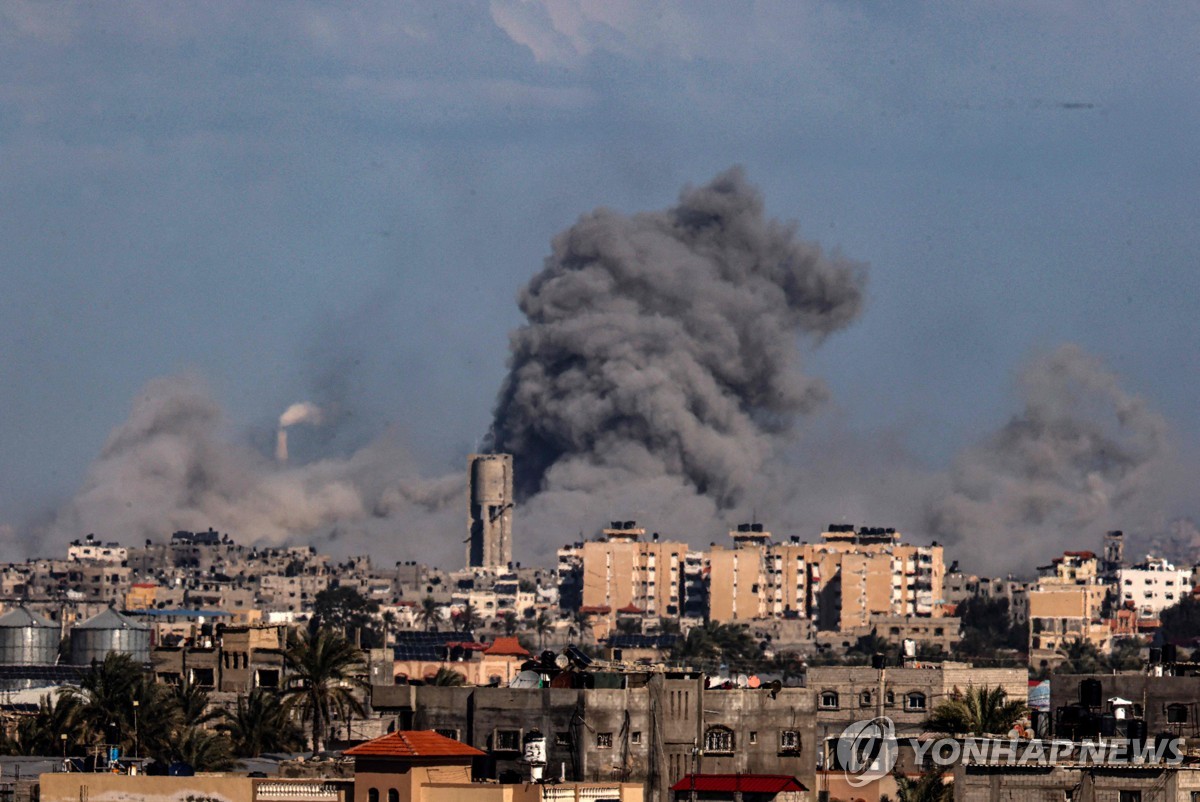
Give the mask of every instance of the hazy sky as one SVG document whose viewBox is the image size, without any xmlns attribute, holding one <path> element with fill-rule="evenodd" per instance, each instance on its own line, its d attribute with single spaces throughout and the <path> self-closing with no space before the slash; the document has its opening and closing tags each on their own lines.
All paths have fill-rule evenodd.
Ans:
<svg viewBox="0 0 1200 802">
<path fill-rule="evenodd" d="M 597 0 L 394 3 L 9 3 L 0 10 L 0 524 L 22 529 L 69 498 L 148 380 L 189 371 L 202 378 L 225 412 L 229 435 L 270 451 L 272 422 L 292 401 L 339 398 L 348 425 L 309 449 L 348 452 L 393 425 L 427 475 L 457 470 L 485 432 L 505 368 L 508 333 L 522 322 L 514 297 L 550 251 L 550 238 L 592 208 L 659 209 L 735 163 L 762 192 L 769 215 L 798 222 L 801 236 L 870 265 L 864 314 L 809 355 L 805 369 L 830 385 L 829 422 L 902 450 L 920 466 L 936 472 L 1018 411 L 1014 380 L 1022 363 L 1067 341 L 1080 344 L 1170 422 L 1172 440 L 1192 449 L 1197 439 L 1200 162 L 1200 8 L 1194 4 L 1026 3 L 946 4 L 628 2 Z"/>
</svg>

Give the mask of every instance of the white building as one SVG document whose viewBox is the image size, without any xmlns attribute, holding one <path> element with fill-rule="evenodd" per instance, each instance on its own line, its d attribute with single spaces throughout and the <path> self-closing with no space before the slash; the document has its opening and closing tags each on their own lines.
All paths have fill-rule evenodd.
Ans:
<svg viewBox="0 0 1200 802">
<path fill-rule="evenodd" d="M 1165 608 L 1173 606 L 1192 591 L 1191 570 L 1175 568 L 1168 560 L 1148 556 L 1145 562 L 1129 568 L 1122 568 L 1118 573 L 1119 592 L 1122 606 L 1136 610 L 1141 618 L 1154 618 Z"/>
<path fill-rule="evenodd" d="M 69 562 L 100 562 L 120 565 L 126 562 L 128 558 L 128 550 L 115 542 L 103 543 L 95 538 L 94 534 L 88 534 L 83 541 L 77 540 L 70 542 L 67 558 Z"/>
</svg>

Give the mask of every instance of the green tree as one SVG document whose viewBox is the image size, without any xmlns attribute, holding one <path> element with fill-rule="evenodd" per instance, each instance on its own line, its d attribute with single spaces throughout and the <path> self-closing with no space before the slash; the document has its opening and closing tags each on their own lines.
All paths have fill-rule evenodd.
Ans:
<svg viewBox="0 0 1200 802">
<path fill-rule="evenodd" d="M 437 632 L 439 623 L 441 619 L 440 607 L 436 601 L 432 596 L 426 596 L 422 601 L 420 607 L 417 612 L 417 619 L 424 627 L 426 631 Z"/>
<path fill-rule="evenodd" d="M 475 630 L 479 628 L 481 621 L 479 614 L 473 603 L 468 601 L 458 613 L 455 617 L 457 629 L 465 635 L 469 634 L 473 634 Z"/>
<path fill-rule="evenodd" d="M 1053 671 L 1057 674 L 1085 674 L 1104 673 L 1106 666 L 1104 657 L 1093 644 L 1081 639 L 1073 641 L 1067 645 L 1065 652 L 1065 658 Z"/>
<path fill-rule="evenodd" d="M 519 626 L 519 622 L 517 614 L 513 611 L 509 610 L 504 613 L 502 617 L 502 624 L 506 635 L 511 636 L 515 634 Z"/>
<path fill-rule="evenodd" d="M 240 757 L 256 757 L 266 752 L 287 752 L 303 748 L 305 739 L 292 720 L 287 708 L 278 695 L 273 692 L 258 688 L 245 695 L 239 696 L 233 711 L 225 710 L 218 728 L 228 734 L 234 754 Z"/>
<path fill-rule="evenodd" d="M 188 764 L 195 770 L 209 772 L 229 771 L 237 766 L 237 762 L 233 755 L 231 741 L 226 735 L 196 726 L 188 726 L 183 728 L 172 747 L 172 756 L 175 760 Z"/>
<path fill-rule="evenodd" d="M 313 613 L 317 628 L 326 627 L 343 633 L 351 640 L 357 639 L 367 648 L 374 648 L 382 645 L 383 638 L 380 628 L 374 617 L 379 613 L 379 605 L 376 601 L 366 599 L 355 588 L 338 585 L 318 592 L 314 600 Z"/>
<path fill-rule="evenodd" d="M 439 669 L 434 675 L 427 680 L 427 685 L 439 686 L 458 687 L 466 685 L 466 680 L 465 675 L 444 667 Z"/>
<path fill-rule="evenodd" d="M 40 699 L 37 712 L 18 721 L 14 739 L 8 740 L 4 745 L 4 753 L 23 755 L 80 755 L 83 746 L 79 704 L 76 698 L 60 692 L 57 696 L 45 695 Z M 68 738 L 64 744 L 61 734 L 67 734 Z"/>
<path fill-rule="evenodd" d="M 342 635 L 327 629 L 320 629 L 314 633 L 292 634 L 284 660 L 289 674 L 283 696 L 290 709 L 296 711 L 303 721 L 310 723 L 311 744 L 314 752 L 324 751 L 327 728 L 335 716 L 345 719 L 352 715 L 363 715 L 363 707 L 355 692 L 365 688 L 366 684 L 361 675 L 366 669 L 362 653 Z"/>
<path fill-rule="evenodd" d="M 897 788 L 896 802 L 952 802 L 954 797 L 953 790 L 953 785 L 945 783 L 944 769 L 938 768 L 926 772 L 916 777 L 910 777 L 897 770 L 893 774 Z M 886 796 L 881 797 L 881 802 L 891 802 L 890 797 Z"/>
<path fill-rule="evenodd" d="M 1159 615 L 1160 623 L 1160 632 L 1167 642 L 1189 642 L 1200 636 L 1200 601 L 1188 593 L 1176 604 L 1163 610 Z"/>
<path fill-rule="evenodd" d="M 720 624 L 711 621 L 699 627 L 693 627 L 684 638 L 676 643 L 673 653 L 675 659 L 696 664 L 702 667 L 724 663 L 733 670 L 748 670 L 760 662 L 760 652 L 744 625 Z"/>
<path fill-rule="evenodd" d="M 936 706 L 925 725 L 928 730 L 945 733 L 982 736 L 1007 734 L 1015 722 L 1025 715 L 1027 708 L 1021 701 L 1008 701 L 1006 690 L 1000 687 L 981 686 L 968 688 L 964 694 L 957 695 L 943 701 Z"/>
<path fill-rule="evenodd" d="M 79 740 L 84 743 L 117 745 L 125 755 L 135 753 L 161 758 L 168 752 L 183 722 L 181 710 L 166 687 L 154 684 L 129 655 L 114 652 L 107 655 L 103 661 L 94 663 L 81 679 L 79 687 L 69 688 L 65 691 L 78 705 Z"/>
<path fill-rule="evenodd" d="M 533 623 L 533 628 L 538 640 L 538 650 L 545 649 L 545 636 L 553 631 L 554 627 L 553 620 L 546 610 L 540 610 L 536 618 Z"/>
<path fill-rule="evenodd" d="M 1011 622 L 1009 614 L 1009 603 L 1007 599 L 993 599 L 977 596 L 966 599 L 958 605 L 957 613 L 961 622 L 962 636 L 955 650 L 960 657 L 992 658 L 1001 650 L 1025 651 L 1028 645 L 1028 628 Z"/>
</svg>

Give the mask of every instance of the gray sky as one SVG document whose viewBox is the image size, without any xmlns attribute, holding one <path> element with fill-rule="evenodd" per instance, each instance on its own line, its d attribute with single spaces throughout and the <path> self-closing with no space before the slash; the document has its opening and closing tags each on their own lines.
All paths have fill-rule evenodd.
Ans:
<svg viewBox="0 0 1200 802">
<path fill-rule="evenodd" d="M 342 425 L 293 437 L 296 459 L 351 453 L 390 427 L 426 476 L 458 470 L 487 428 L 506 362 L 508 333 L 523 321 L 513 299 L 549 253 L 551 238 L 597 205 L 632 213 L 672 205 L 684 184 L 701 184 L 735 163 L 763 193 L 768 215 L 798 222 L 801 237 L 871 265 L 863 317 L 806 355 L 805 371 L 830 385 L 827 410 L 801 427 L 801 437 L 845 431 L 860 453 L 876 442 L 915 471 L 937 474 L 1021 410 L 1015 378 L 1030 358 L 1076 342 L 1165 418 L 1180 451 L 1195 452 L 1200 330 L 1196 322 L 1200 119 L 1200 10 L 1193 4 L 1024 3 L 962 4 L 534 2 L 448 3 L 12 3 L 0 6 L 0 524 L 26 534 L 69 499 L 147 381 L 187 371 L 200 377 L 223 410 L 226 435 L 269 454 L 274 419 L 295 400 L 336 401 Z M 814 520 L 839 520 L 860 508 L 811 509 Z M 1197 512 L 1169 498 L 1167 517 Z M 834 472 L 845 488 L 856 480 L 843 466 Z M 887 494 L 861 508 L 879 516 Z"/>
</svg>

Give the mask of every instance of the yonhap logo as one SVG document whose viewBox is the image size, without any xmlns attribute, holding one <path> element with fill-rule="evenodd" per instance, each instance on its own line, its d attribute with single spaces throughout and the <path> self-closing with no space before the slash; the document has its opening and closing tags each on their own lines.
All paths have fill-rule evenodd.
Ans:
<svg viewBox="0 0 1200 802">
<path fill-rule="evenodd" d="M 896 762 L 898 749 L 893 721 L 886 716 L 852 723 L 842 732 L 837 741 L 836 757 L 847 781 L 852 787 L 861 787 L 890 774 Z"/>
<path fill-rule="evenodd" d="M 1093 766 L 1114 766 L 1129 765 L 1146 766 L 1179 764 L 1183 761 L 1184 741 L 1178 737 L 1138 740 L 1114 739 L 1106 741 L 1082 741 L 1027 739 L 964 735 L 923 738 L 914 734 L 904 737 L 916 766 L 932 765 L 945 769 L 961 762 L 968 764 L 1047 767 L 1058 765 Z M 899 746 L 893 721 L 886 716 L 853 722 L 837 738 L 835 753 L 838 768 L 852 787 L 860 787 L 876 781 L 892 772 L 897 762 Z"/>
</svg>

